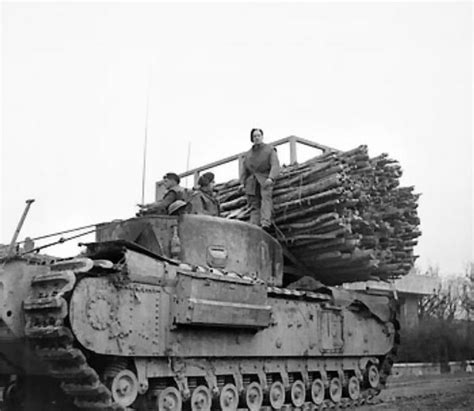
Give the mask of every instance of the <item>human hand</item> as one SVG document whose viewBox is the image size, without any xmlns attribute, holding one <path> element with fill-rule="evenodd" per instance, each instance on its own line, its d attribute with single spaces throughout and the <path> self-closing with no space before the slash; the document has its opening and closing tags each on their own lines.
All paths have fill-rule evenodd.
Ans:
<svg viewBox="0 0 474 411">
<path fill-rule="evenodd" d="M 273 185 L 274 182 L 272 178 L 267 178 L 264 183 L 265 188 L 266 187 L 270 187 L 269 186 Z"/>
</svg>

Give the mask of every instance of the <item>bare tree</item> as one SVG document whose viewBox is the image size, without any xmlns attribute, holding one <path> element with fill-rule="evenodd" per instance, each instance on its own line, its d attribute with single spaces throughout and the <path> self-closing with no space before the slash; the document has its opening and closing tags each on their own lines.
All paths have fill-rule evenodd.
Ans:
<svg viewBox="0 0 474 411">
<path fill-rule="evenodd" d="M 451 321 L 455 319 L 470 319 L 474 306 L 473 296 L 474 290 L 474 263 L 470 263 L 467 267 L 464 276 L 461 276 L 445 279 L 435 293 L 420 299 L 418 306 L 418 313 L 420 318 L 433 317 L 431 318 L 443 319 Z M 439 271 L 437 267 L 429 267 L 426 275 L 439 277 Z"/>
</svg>

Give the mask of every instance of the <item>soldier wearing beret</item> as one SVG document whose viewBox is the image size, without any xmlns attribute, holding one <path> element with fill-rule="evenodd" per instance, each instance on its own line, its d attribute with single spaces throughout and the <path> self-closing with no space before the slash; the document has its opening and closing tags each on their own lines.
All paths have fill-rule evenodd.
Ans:
<svg viewBox="0 0 474 411">
<path fill-rule="evenodd" d="M 253 146 L 245 155 L 242 163 L 240 179 L 247 197 L 247 201 L 251 208 L 250 223 L 260 225 L 263 229 L 268 230 L 271 224 L 271 219 L 273 208 L 272 195 L 274 183 L 280 171 L 280 167 L 276 149 L 270 145 L 263 143 L 263 130 L 255 128 L 251 130 L 250 137 Z"/>
<path fill-rule="evenodd" d="M 185 189 L 179 185 L 180 183 L 180 178 L 176 173 L 170 172 L 163 176 L 164 185 L 167 190 L 164 196 L 160 201 L 147 205 L 143 206 L 138 215 L 154 214 L 165 215 L 169 214 L 169 206 L 176 201 L 181 200 L 179 201 L 185 200 Z"/>
<path fill-rule="evenodd" d="M 215 177 L 212 172 L 206 172 L 198 179 L 198 189 L 193 193 L 189 202 L 189 213 L 194 214 L 201 214 L 215 216 L 219 216 L 219 203 L 214 192 L 214 181 Z"/>
</svg>

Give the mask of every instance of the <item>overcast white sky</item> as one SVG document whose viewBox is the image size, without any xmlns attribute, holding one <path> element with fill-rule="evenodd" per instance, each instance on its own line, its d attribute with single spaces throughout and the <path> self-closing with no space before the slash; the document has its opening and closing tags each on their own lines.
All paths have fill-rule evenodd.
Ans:
<svg viewBox="0 0 474 411">
<path fill-rule="evenodd" d="M 472 3 L 349 3 L 150 4 L 76 3 L 2 4 L 2 132 L 1 243 L 9 243 L 27 198 L 36 198 L 19 239 L 102 221 L 133 216 L 141 196 L 142 156 L 148 83 L 151 77 L 148 131 L 149 135 L 146 202 L 154 199 L 154 184 L 166 171 L 185 171 L 188 147 L 191 141 L 190 167 L 194 167 L 249 149 L 249 130 L 256 125 L 264 129 L 266 142 L 293 134 L 344 150 L 366 143 L 372 156 L 385 152 L 399 160 L 404 170 L 403 185 L 414 185 L 422 195 L 419 210 L 423 235 L 416 250 L 421 268 L 436 263 L 444 273 L 461 272 L 468 261 L 473 261 L 472 98 Z M 221 181 L 236 177 L 236 167 L 218 172 Z M 72 249 L 65 246 L 52 254 L 70 254 Z M 287 162 L 282 150 L 281 161 Z"/>
</svg>

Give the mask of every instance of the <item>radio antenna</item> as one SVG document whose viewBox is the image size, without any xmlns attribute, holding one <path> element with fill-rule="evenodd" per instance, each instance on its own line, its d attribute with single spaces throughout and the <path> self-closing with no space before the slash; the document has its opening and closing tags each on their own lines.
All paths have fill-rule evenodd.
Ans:
<svg viewBox="0 0 474 411">
<path fill-rule="evenodd" d="M 186 171 L 189 171 L 190 163 L 191 146 L 191 142 L 188 142 L 187 162 L 186 165 Z M 186 179 L 186 189 L 188 186 L 188 179 Z"/>
<path fill-rule="evenodd" d="M 147 149 L 148 129 L 148 125 L 149 103 L 150 97 L 151 75 L 151 68 L 150 71 L 147 90 L 146 110 L 145 127 L 144 143 L 143 156 L 142 182 L 142 187 L 141 204 L 144 205 L 145 189 L 146 171 Z"/>
</svg>

